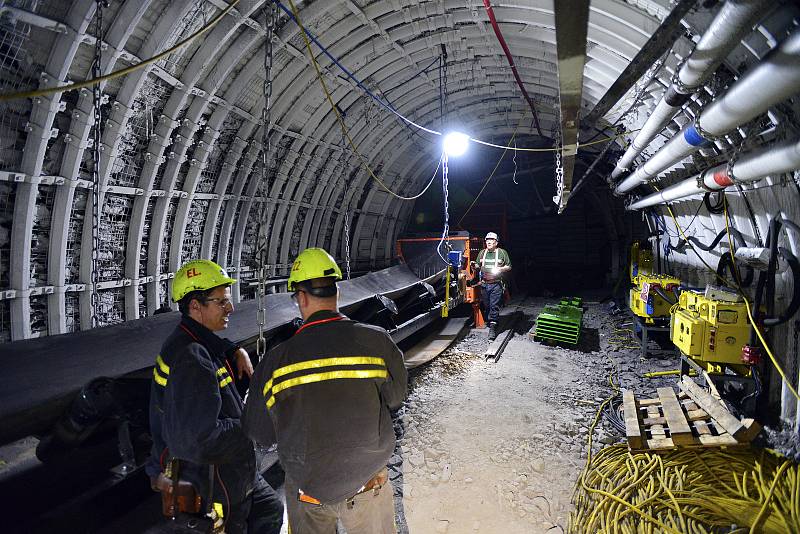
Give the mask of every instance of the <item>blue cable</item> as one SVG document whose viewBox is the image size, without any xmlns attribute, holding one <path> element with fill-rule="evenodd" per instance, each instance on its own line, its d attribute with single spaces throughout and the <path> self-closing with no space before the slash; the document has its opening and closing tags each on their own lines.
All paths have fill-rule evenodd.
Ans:
<svg viewBox="0 0 800 534">
<path fill-rule="evenodd" d="M 425 73 L 427 73 L 431 66 L 435 63 L 441 59 L 437 56 L 430 64 L 413 76 L 407 80 L 403 82 L 403 85 L 408 83 L 418 77 Z M 387 93 L 394 90 L 399 86 L 395 87 L 386 91 L 382 91 L 385 98 Z M 387 100 L 388 102 L 388 97 Z"/>
<path fill-rule="evenodd" d="M 299 24 L 290 9 L 289 9 L 278 0 L 271 0 L 286 13 L 290 20 L 294 21 L 306 34 L 315 45 L 336 65 L 360 88 L 368 95 L 385 108 L 406 122 L 424 131 L 437 135 L 441 135 L 441 132 L 435 131 L 420 125 L 407 118 L 400 113 L 392 106 L 378 97 L 362 84 L 363 83 L 357 78 L 332 55 L 305 26 Z"/>
</svg>

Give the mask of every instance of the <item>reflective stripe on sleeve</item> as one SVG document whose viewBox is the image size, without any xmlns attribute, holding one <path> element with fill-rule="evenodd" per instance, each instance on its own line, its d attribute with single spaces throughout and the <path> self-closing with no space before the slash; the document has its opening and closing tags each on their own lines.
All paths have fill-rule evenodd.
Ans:
<svg viewBox="0 0 800 534">
<path fill-rule="evenodd" d="M 162 377 L 158 372 L 158 368 L 154 367 L 153 372 L 154 381 L 159 385 L 163 387 L 166 387 L 167 382 L 167 378 L 166 377 Z"/>
<path fill-rule="evenodd" d="M 160 355 L 157 355 L 157 357 L 156 362 L 161 371 L 163 375 L 169 375 L 170 371 L 170 367 L 165 363 Z"/>
<path fill-rule="evenodd" d="M 217 377 L 223 377 L 219 382 L 219 386 L 221 389 L 232 382 L 232 377 L 228 373 L 227 369 L 224 367 L 219 367 L 216 372 Z"/>
<path fill-rule="evenodd" d="M 156 365 L 153 371 L 154 380 L 159 386 L 166 387 L 167 382 L 170 371 L 170 367 L 164 362 L 160 354 L 156 357 Z"/>
</svg>

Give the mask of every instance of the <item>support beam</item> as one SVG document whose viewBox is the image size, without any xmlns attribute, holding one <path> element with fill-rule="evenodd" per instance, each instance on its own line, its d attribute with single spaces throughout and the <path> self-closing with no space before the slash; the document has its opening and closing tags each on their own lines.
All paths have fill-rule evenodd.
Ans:
<svg viewBox="0 0 800 534">
<path fill-rule="evenodd" d="M 590 125 L 594 124 L 612 108 L 648 70 L 656 60 L 670 49 L 683 32 L 681 21 L 688 11 L 696 4 L 696 0 L 680 0 L 645 44 L 589 114 L 584 117 L 585 124 Z"/>
<path fill-rule="evenodd" d="M 558 212 L 562 213 L 566 206 L 570 195 L 575 159 L 577 152 L 577 140 L 583 88 L 583 74 L 586 55 L 588 21 L 589 17 L 589 0 L 562 0 L 555 3 L 556 39 L 561 117 L 560 122 L 562 147 L 561 152 L 561 163 L 563 170 L 563 181 L 556 184 L 557 193 L 553 200 L 558 206 Z"/>
</svg>

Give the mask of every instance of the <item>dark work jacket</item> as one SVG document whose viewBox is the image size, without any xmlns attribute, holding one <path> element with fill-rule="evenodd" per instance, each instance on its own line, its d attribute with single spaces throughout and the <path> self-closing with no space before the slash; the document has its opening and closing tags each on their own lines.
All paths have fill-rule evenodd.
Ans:
<svg viewBox="0 0 800 534">
<path fill-rule="evenodd" d="M 253 488 L 256 477 L 256 462 L 253 442 L 242 432 L 241 421 L 243 402 L 235 387 L 231 370 L 224 353 L 231 349 L 231 343 L 221 338 L 191 318 L 185 316 L 163 345 L 154 368 L 154 378 L 151 390 L 150 423 L 153 440 L 153 457 L 148 470 L 150 475 L 162 456 L 165 462 L 173 457 L 181 460 L 180 478 L 192 482 L 204 498 L 208 495 L 209 466 L 215 466 L 225 487 L 223 491 L 217 479 L 213 493 L 213 501 L 225 504 L 225 491 L 229 496 L 231 506 L 237 506 Z"/>
<path fill-rule="evenodd" d="M 243 419 L 244 432 L 265 446 L 278 442 L 278 454 L 287 475 L 302 491 L 326 504 L 339 503 L 352 496 L 391 459 L 395 445 L 395 436 L 389 410 L 399 408 L 407 393 L 407 373 L 401 352 L 384 329 L 355 322 L 335 312 L 323 311 L 313 314 L 292 338 L 272 349 L 258 365 L 253 376 Z"/>
</svg>

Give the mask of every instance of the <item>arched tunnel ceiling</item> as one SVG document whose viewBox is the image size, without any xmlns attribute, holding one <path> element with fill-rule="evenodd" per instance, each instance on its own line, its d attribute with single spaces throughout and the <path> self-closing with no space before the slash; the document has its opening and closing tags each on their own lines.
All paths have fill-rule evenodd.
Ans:
<svg viewBox="0 0 800 534">
<path fill-rule="evenodd" d="M 118 322 L 150 314 L 165 303 L 169 279 L 181 262 L 192 256 L 212 257 L 243 277 L 252 270 L 262 205 L 268 226 L 268 262 L 275 276 L 282 275 L 298 250 L 310 245 L 323 246 L 342 257 L 345 211 L 354 211 L 352 234 L 354 260 L 361 269 L 382 267 L 392 259 L 394 240 L 403 229 L 414 205 L 389 196 L 360 166 L 356 154 L 343 148 L 340 127 L 321 89 L 298 27 L 281 8 L 274 41 L 271 112 L 273 149 L 262 181 L 261 116 L 264 105 L 264 1 L 241 0 L 208 32 L 157 63 L 103 83 L 102 151 L 98 169 L 103 188 L 99 279 L 103 290 L 104 322 Z M 5 185 L 0 214 L 14 221 L 1 247 L 0 320 L 9 339 L 66 332 L 91 327 L 91 308 L 85 287 L 92 275 L 91 209 L 92 151 L 92 91 L 87 89 L 2 103 L 1 170 Z M 447 49 L 446 124 L 457 124 L 475 138 L 505 142 L 528 110 L 480 0 L 319 0 L 297 3 L 301 22 L 371 91 L 387 100 L 403 115 L 425 127 L 440 129 L 440 105 L 437 63 L 442 44 Z M 3 93 L 89 79 L 97 32 L 94 23 L 96 0 L 18 0 L 2 6 Z M 404 123 L 373 100 L 312 44 L 329 87 L 360 153 L 393 190 L 405 195 L 417 193 L 432 175 L 439 157 L 439 139 Z M 192 34 L 228 8 L 227 0 L 112 0 L 103 12 L 103 75 L 153 57 Z M 674 3 L 667 0 L 591 0 L 581 103 L 583 115 L 592 110 L 669 14 Z M 538 146 L 550 146 L 560 122 L 554 0 L 492 1 L 492 6 L 522 79 L 535 104 L 545 137 Z M 645 93 L 623 125 L 635 130 L 718 7 L 717 2 L 701 2 L 683 21 L 684 31 L 647 87 L 632 87 L 596 126 L 605 128 L 629 107 L 637 90 Z M 786 27 L 765 22 L 728 59 L 730 69 L 751 62 L 771 47 Z"/>
</svg>

